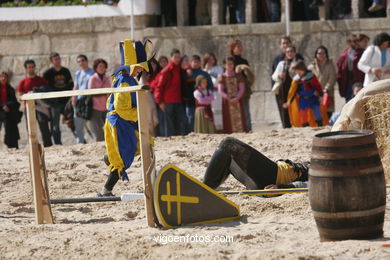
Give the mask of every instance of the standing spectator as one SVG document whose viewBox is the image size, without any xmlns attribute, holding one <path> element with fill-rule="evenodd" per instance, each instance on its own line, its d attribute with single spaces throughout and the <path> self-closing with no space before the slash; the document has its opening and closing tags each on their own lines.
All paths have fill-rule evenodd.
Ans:
<svg viewBox="0 0 390 260">
<path fill-rule="evenodd" d="M 245 90 L 243 98 L 244 103 L 244 107 L 246 114 L 246 116 L 250 116 L 249 109 L 249 100 L 252 93 L 253 93 L 252 88 L 253 84 L 255 80 L 254 74 L 252 72 L 249 66 L 245 64 L 240 64 L 235 67 L 235 70 L 237 74 L 241 74 L 244 76 L 245 82 Z M 251 124 L 250 120 L 248 121 L 247 119 L 247 128 L 249 123 L 250 124 Z"/>
<path fill-rule="evenodd" d="M 268 10 L 269 22 L 280 22 L 280 11 L 281 5 L 280 1 L 276 0 L 266 0 L 267 10 Z"/>
<path fill-rule="evenodd" d="M 88 64 L 88 60 L 86 56 L 82 54 L 79 54 L 76 59 L 80 69 L 75 72 L 75 79 L 74 90 L 83 90 L 88 89 L 88 82 L 94 71 Z M 86 142 L 84 136 L 84 128 L 87 120 L 77 115 L 77 102 L 81 100 L 82 96 L 73 96 L 72 99 L 72 105 L 74 109 L 74 117 L 75 135 L 77 144 L 83 143 L 84 145 Z"/>
<path fill-rule="evenodd" d="M 339 90 L 340 96 L 345 98 L 347 103 L 353 96 L 352 85 L 355 83 L 360 82 L 362 83 L 364 79 L 364 73 L 359 70 L 357 66 L 358 63 L 362 54 L 362 50 L 358 48 L 357 42 L 356 35 L 353 34 L 347 37 L 347 47 L 339 56 L 337 64 L 337 74 L 336 74 Z"/>
<path fill-rule="evenodd" d="M 234 60 L 234 65 L 235 67 L 242 64 L 249 65 L 248 61 L 242 57 L 242 55 L 244 51 L 242 44 L 240 40 L 234 40 L 230 43 L 229 48 L 229 52 L 232 56 Z M 242 100 L 243 104 L 243 108 L 245 113 L 246 122 L 246 126 L 248 131 L 252 131 L 252 126 L 250 110 L 250 102 L 249 102 L 252 91 L 245 77 L 244 76 L 245 83 L 244 81 L 245 89 L 244 95 Z"/>
<path fill-rule="evenodd" d="M 165 111 L 162 110 L 157 102 L 155 95 L 155 91 L 157 85 L 162 75 L 161 70 L 165 68 L 168 64 L 168 58 L 165 56 L 160 56 L 158 59 L 158 64 L 161 68 L 154 81 L 153 91 L 154 93 L 153 93 L 155 100 L 157 109 L 159 124 L 157 130 L 157 136 L 168 137 L 167 122 L 167 118 Z"/>
<path fill-rule="evenodd" d="M 190 77 L 192 76 L 192 72 L 191 65 L 189 58 L 186 54 L 183 54 L 180 59 L 180 65 L 182 70 L 182 74 L 184 81 L 185 84 L 182 84 L 182 94 L 185 96 L 185 94 L 183 94 L 186 90 L 186 87 L 188 83 L 189 80 L 190 82 Z"/>
<path fill-rule="evenodd" d="M 288 36 L 284 36 L 280 39 L 279 46 L 281 52 L 278 55 L 274 57 L 272 64 L 272 71 L 271 75 L 273 74 L 280 61 L 283 61 L 285 58 L 286 54 L 286 50 L 291 44 L 292 46 L 292 41 L 290 37 Z M 300 60 L 304 60 L 303 56 L 301 54 L 297 53 L 296 54 L 296 58 Z M 272 82 L 272 86 L 274 84 L 273 80 Z"/>
<path fill-rule="evenodd" d="M 15 95 L 15 91 L 13 87 L 9 83 L 9 75 L 5 72 L 1 72 L 0 75 L 0 129 L 4 122 L 5 128 L 4 142 L 8 148 L 14 148 L 18 149 L 18 140 L 20 139 L 19 132 L 17 124 L 19 123 L 20 119 L 20 114 L 19 110 L 20 104 L 17 100 Z"/>
<path fill-rule="evenodd" d="M 275 77 L 283 82 L 283 89 L 280 89 L 278 94 L 275 96 L 278 109 L 282 124 L 283 128 L 291 127 L 290 121 L 288 113 L 285 109 L 284 110 L 282 105 L 286 102 L 287 98 L 288 90 L 291 83 L 291 79 L 287 73 L 286 78 L 280 79 L 282 78 Z M 287 72 L 292 60 L 287 58 L 286 57 L 286 48 L 292 45 L 292 39 L 288 36 L 283 36 L 279 42 L 279 47 L 281 52 L 276 56 L 275 56 L 273 60 L 271 70 L 273 76 L 278 65 L 282 61 L 284 61 L 286 66 L 284 68 L 285 72 Z M 296 53 L 295 47 L 292 47 L 294 51 L 290 51 L 288 56 L 294 59 L 298 59 L 303 60 L 302 54 Z M 276 80 L 271 77 L 271 86 L 274 86 Z M 282 70 L 275 75 L 279 75 L 283 71 L 283 67 L 281 67 Z"/>
<path fill-rule="evenodd" d="M 236 74 L 234 66 L 234 58 L 230 56 L 224 62 L 225 68 L 225 72 L 221 75 L 218 87 L 219 92 L 223 99 L 223 125 L 224 133 L 229 134 L 237 132 L 247 132 L 245 113 L 243 107 L 242 97 L 244 93 L 245 89 L 245 85 L 244 80 L 242 74 Z"/>
<path fill-rule="evenodd" d="M 245 23 L 245 0 L 223 0 L 223 23 L 226 24 L 230 24 Z"/>
<path fill-rule="evenodd" d="M 167 66 L 161 71 L 162 75 L 154 91 L 155 100 L 160 107 L 162 111 L 166 112 L 167 122 L 167 136 L 178 135 L 184 135 L 185 133 L 184 125 L 185 119 L 184 110 L 182 104 L 182 95 L 181 91 L 182 77 L 182 73 L 180 65 L 180 51 L 174 48 L 171 52 L 171 58 Z"/>
<path fill-rule="evenodd" d="M 92 96 L 92 112 L 90 120 L 87 122 L 89 130 L 90 130 L 95 141 L 104 141 L 104 134 L 103 127 L 105 122 L 107 97 L 106 93 L 101 95 L 96 95 Z M 103 59 L 96 59 L 93 64 L 94 74 L 89 78 L 88 85 L 88 89 L 101 88 L 110 88 L 110 78 L 105 75 L 108 66 L 107 62 Z"/>
<path fill-rule="evenodd" d="M 290 116 L 287 110 L 283 108 L 283 104 L 287 102 L 288 93 L 290 88 L 293 76 L 293 72 L 290 69 L 291 64 L 295 61 L 298 60 L 296 52 L 296 48 L 293 46 L 288 46 L 286 49 L 285 56 L 284 60 L 280 61 L 277 66 L 272 76 L 272 78 L 276 83 L 280 85 L 278 91 L 275 91 L 277 103 L 282 124 L 283 128 L 290 128 L 291 126 L 290 120 Z"/>
<path fill-rule="evenodd" d="M 154 93 L 156 86 L 158 83 L 161 77 L 161 73 L 160 73 L 162 69 L 157 60 L 153 58 L 150 61 L 152 72 L 149 76 L 147 83 L 151 88 L 151 93 L 153 97 L 155 108 L 155 110 L 157 114 L 157 120 L 156 120 L 158 123 L 156 127 L 154 132 L 156 136 L 166 136 L 166 122 L 165 113 L 161 110 L 159 106 L 155 101 L 154 97 Z"/>
<path fill-rule="evenodd" d="M 373 45 L 369 46 L 364 52 L 358 64 L 358 68 L 365 73 L 364 83 L 364 87 L 377 80 L 386 79 L 390 78 L 390 51 L 389 47 L 390 41 L 390 36 L 386 33 L 381 33 L 376 35 L 373 41 Z"/>
<path fill-rule="evenodd" d="M 214 89 L 212 80 L 208 72 L 202 70 L 202 66 L 201 59 L 199 55 L 193 55 L 191 59 L 191 73 L 192 71 L 191 78 L 193 78 L 195 80 L 197 76 L 202 75 L 207 79 L 207 88 L 212 91 Z"/>
<path fill-rule="evenodd" d="M 213 94 L 215 98 L 211 105 L 214 118 L 214 125 L 217 131 L 218 130 L 222 130 L 223 128 L 222 109 L 222 98 L 218 91 L 218 80 L 220 76 L 223 72 L 223 68 L 222 67 L 217 65 L 218 63 L 217 59 L 214 53 L 206 53 L 203 57 L 203 70 L 207 72 L 210 76 L 213 83 L 214 89 Z"/>
<path fill-rule="evenodd" d="M 158 62 L 162 69 L 164 69 L 168 64 L 168 58 L 165 56 L 160 56 L 158 60 Z"/>
<path fill-rule="evenodd" d="M 51 91 L 57 91 L 72 90 L 74 85 L 70 71 L 66 68 L 61 66 L 61 56 L 57 53 L 50 53 L 50 62 L 52 63 L 52 67 L 45 71 L 43 76 L 48 82 Z M 58 98 L 51 107 L 51 130 L 53 138 L 55 144 L 62 144 L 61 140 L 60 121 L 60 117 L 64 110 L 65 106 L 69 99 L 67 96 L 63 98 Z"/>
<path fill-rule="evenodd" d="M 47 86 L 48 84 L 46 80 L 42 77 L 38 76 L 36 73 L 36 65 L 34 60 L 26 60 L 24 63 L 24 67 L 26 71 L 26 77 L 21 80 L 18 85 L 17 90 L 18 95 L 21 96 L 34 90 L 39 87 L 43 87 L 46 91 L 48 90 Z M 51 133 L 49 127 L 50 114 L 49 107 L 45 101 L 37 101 L 37 119 L 44 147 L 52 146 Z M 43 107 L 44 112 L 40 111 L 38 107 Z M 27 121 L 26 111 L 25 109 L 25 115 Z"/>
<path fill-rule="evenodd" d="M 214 87 L 215 89 L 217 87 L 218 81 L 219 76 L 223 73 L 223 69 L 222 67 L 217 65 L 217 61 L 216 57 L 214 53 L 205 53 L 203 57 L 203 70 L 207 72 L 210 76 Z"/>
<path fill-rule="evenodd" d="M 196 79 L 194 95 L 196 102 L 195 122 L 194 133 L 207 133 L 211 134 L 215 133 L 215 129 L 213 121 L 213 113 L 211 108 L 211 104 L 214 99 L 213 91 L 212 91 L 207 88 L 207 84 L 208 84 L 207 80 L 203 75 L 199 75 Z"/>
<path fill-rule="evenodd" d="M 357 34 L 356 39 L 357 37 L 357 40 L 358 48 L 362 49 L 364 51 L 367 47 L 370 39 L 367 35 L 363 34 Z"/>
<path fill-rule="evenodd" d="M 150 60 L 151 67 L 152 69 L 152 73 L 149 73 L 148 75 L 147 83 L 151 88 L 151 92 L 153 93 L 157 83 L 161 75 L 160 73 L 162 69 L 162 68 L 158 62 L 155 58 L 154 58 Z"/>
<path fill-rule="evenodd" d="M 181 57 L 180 62 L 181 68 L 186 72 L 189 77 L 192 75 L 191 66 L 189 58 L 186 54 L 183 54 Z"/>
<path fill-rule="evenodd" d="M 195 110 L 195 99 L 193 94 L 195 89 L 195 84 L 196 78 L 200 75 L 204 76 L 207 81 L 207 89 L 211 91 L 214 89 L 212 81 L 210 75 L 201 68 L 201 58 L 197 55 L 193 55 L 191 58 L 191 72 L 186 84 L 182 95 L 184 100 L 187 119 L 187 131 L 190 132 L 194 130 Z"/>
<path fill-rule="evenodd" d="M 329 59 L 328 51 L 325 46 L 319 46 L 316 50 L 314 59 L 312 63 L 307 68 L 312 71 L 315 75 L 320 83 L 320 84 L 324 93 L 324 97 L 326 93 L 329 99 L 329 103 L 323 105 L 328 105 L 327 110 L 329 119 L 334 111 L 334 88 L 336 81 L 336 70 L 332 60 Z"/>
<path fill-rule="evenodd" d="M 244 51 L 242 43 L 240 40 L 234 40 L 230 43 L 229 48 L 229 54 L 233 57 L 235 66 L 242 64 L 244 64 L 249 65 L 248 61 L 242 57 L 242 55 Z"/>
<path fill-rule="evenodd" d="M 184 123 L 185 130 L 185 134 L 189 133 L 193 130 L 193 126 L 191 123 L 194 116 L 195 105 L 195 101 L 193 95 L 195 81 L 192 77 L 192 71 L 190 62 L 189 57 L 185 54 L 183 54 L 180 59 L 181 73 L 182 82 L 181 86 L 181 90 L 183 103 L 183 107 L 185 111 L 185 117 L 186 119 Z"/>
<path fill-rule="evenodd" d="M 292 103 L 294 99 L 297 99 L 299 114 L 300 122 L 302 127 L 306 127 L 309 126 L 309 120 L 308 115 L 311 110 L 314 114 L 315 120 L 318 126 L 323 126 L 323 119 L 321 114 L 320 107 L 319 96 L 322 96 L 322 89 L 320 84 L 317 78 L 311 71 L 307 70 L 306 66 L 302 60 L 298 60 L 292 64 L 291 63 L 291 67 L 296 73 L 296 77 L 294 77 L 293 83 L 288 96 L 287 102 L 283 106 L 287 109 Z"/>
<path fill-rule="evenodd" d="M 246 19 L 245 14 L 245 9 L 246 1 L 244 0 L 236 0 L 237 5 L 237 9 L 235 10 L 237 21 L 237 23 L 242 24 L 244 24 Z"/>
<path fill-rule="evenodd" d="M 24 61 L 24 66 L 26 73 L 26 77 L 21 80 L 18 85 L 17 90 L 18 95 L 22 96 L 22 95 L 32 91 L 35 87 L 43 86 L 47 85 L 47 81 L 43 78 L 37 75 L 36 72 L 36 65 L 34 60 L 28 60 Z"/>
</svg>

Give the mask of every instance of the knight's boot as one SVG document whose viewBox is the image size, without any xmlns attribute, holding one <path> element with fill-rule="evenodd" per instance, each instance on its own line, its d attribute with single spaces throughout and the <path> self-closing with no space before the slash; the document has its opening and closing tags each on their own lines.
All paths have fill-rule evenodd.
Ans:
<svg viewBox="0 0 390 260">
<path fill-rule="evenodd" d="M 207 168 L 206 171 L 203 182 L 210 187 L 214 189 L 221 185 L 226 179 L 229 176 L 230 172 L 229 168 L 231 163 L 231 157 L 229 153 L 220 148 L 216 148 L 218 149 L 215 151 Z"/>
<path fill-rule="evenodd" d="M 322 120 L 316 120 L 316 122 L 318 126 L 318 127 L 323 126 L 323 124 Z"/>
<path fill-rule="evenodd" d="M 308 123 L 304 123 L 303 125 L 302 123 L 302 127 L 308 127 L 310 125 Z"/>
<path fill-rule="evenodd" d="M 118 182 L 119 178 L 118 171 L 116 170 L 112 172 L 111 171 L 104 186 L 101 192 L 98 193 L 99 198 L 100 197 L 105 196 L 114 196 L 112 192 L 113 189 L 117 182 Z"/>
</svg>

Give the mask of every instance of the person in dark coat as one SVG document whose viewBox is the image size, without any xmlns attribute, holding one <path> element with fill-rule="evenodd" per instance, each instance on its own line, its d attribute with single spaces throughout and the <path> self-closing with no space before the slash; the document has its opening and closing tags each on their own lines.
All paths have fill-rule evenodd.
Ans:
<svg viewBox="0 0 390 260">
<path fill-rule="evenodd" d="M 339 56 L 337 64 L 337 72 L 336 76 L 339 88 L 339 93 L 341 97 L 344 97 L 346 102 L 347 102 L 353 98 L 353 94 L 352 85 L 356 83 L 363 83 L 365 75 L 363 72 L 358 69 L 358 64 L 364 50 L 360 49 L 357 43 L 358 41 L 356 36 L 357 35 L 353 34 L 347 37 L 347 47 Z"/>
<path fill-rule="evenodd" d="M 0 75 L 0 130 L 3 123 L 5 126 L 5 131 L 4 142 L 8 148 L 14 148 L 18 149 L 18 141 L 20 138 L 19 131 L 17 126 L 21 119 L 22 114 L 19 110 L 20 104 L 17 100 L 15 95 L 15 91 L 13 87 L 9 83 L 9 75 L 5 72 L 1 72 Z"/>
</svg>

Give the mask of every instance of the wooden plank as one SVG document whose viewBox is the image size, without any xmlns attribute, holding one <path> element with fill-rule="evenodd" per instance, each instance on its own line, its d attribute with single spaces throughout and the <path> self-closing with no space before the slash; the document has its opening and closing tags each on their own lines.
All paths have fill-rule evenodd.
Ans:
<svg viewBox="0 0 390 260">
<path fill-rule="evenodd" d="M 40 171 L 42 188 L 43 194 L 42 192 L 43 206 L 43 218 L 45 223 L 54 223 L 53 216 L 51 208 L 49 191 L 47 177 L 47 173 L 45 164 L 44 149 L 43 145 L 39 144 L 39 153 Z"/>
<path fill-rule="evenodd" d="M 126 92 L 134 92 L 142 90 L 148 90 L 151 88 L 147 85 L 141 85 L 143 86 L 138 85 L 138 86 L 125 87 L 115 88 L 104 88 L 92 89 L 78 90 L 60 91 L 46 92 L 34 93 L 24 94 L 21 98 L 21 100 L 27 101 L 28 100 L 45 99 L 76 96 L 87 95 L 95 95 L 106 94 Z"/>
<path fill-rule="evenodd" d="M 40 165 L 39 150 L 39 146 L 37 134 L 37 127 L 35 105 L 35 101 L 29 100 L 27 103 L 27 114 L 28 126 L 29 144 L 30 166 L 30 171 L 32 179 L 33 193 L 33 197 L 35 208 L 35 218 L 37 224 L 53 223 L 53 219 L 48 216 L 45 212 L 44 205 L 44 195 Z"/>
<path fill-rule="evenodd" d="M 155 227 L 158 223 L 157 218 L 155 214 L 153 200 L 153 192 L 152 179 L 155 174 L 154 163 L 154 154 L 149 139 L 150 136 L 149 131 L 149 124 L 148 120 L 149 116 L 149 110 L 147 102 L 147 97 L 148 93 L 145 91 L 138 91 L 137 94 L 138 119 L 139 131 L 140 149 L 142 165 L 144 186 L 145 201 L 147 222 L 148 226 Z"/>
</svg>

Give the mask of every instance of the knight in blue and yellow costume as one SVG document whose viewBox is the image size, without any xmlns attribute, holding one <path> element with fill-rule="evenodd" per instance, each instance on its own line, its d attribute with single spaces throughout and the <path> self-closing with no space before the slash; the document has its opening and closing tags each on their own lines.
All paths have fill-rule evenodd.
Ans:
<svg viewBox="0 0 390 260">
<path fill-rule="evenodd" d="M 124 92 L 122 93 L 115 93 L 111 94 L 107 101 L 107 114 L 104 129 L 105 141 L 108 160 L 106 160 L 110 173 L 102 191 L 97 196 L 113 196 L 112 192 L 113 188 L 120 178 L 123 180 L 129 180 L 125 170 L 130 167 L 134 159 L 135 155 L 139 153 L 139 139 L 138 126 L 137 103 L 136 92 Z M 143 70 L 149 72 L 149 68 L 147 56 L 147 52 L 151 44 L 148 40 L 143 43 L 139 41 L 133 42 L 128 39 L 120 43 L 121 66 L 114 72 L 112 86 L 114 88 L 126 87 L 138 85 L 136 78 Z"/>
</svg>

